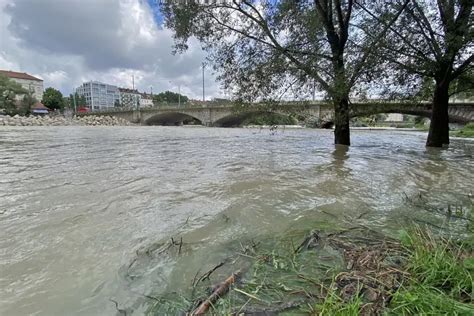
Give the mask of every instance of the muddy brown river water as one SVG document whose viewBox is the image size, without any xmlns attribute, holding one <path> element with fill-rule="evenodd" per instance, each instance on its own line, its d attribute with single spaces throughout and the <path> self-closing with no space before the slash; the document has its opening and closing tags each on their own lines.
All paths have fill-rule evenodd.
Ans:
<svg viewBox="0 0 474 316">
<path fill-rule="evenodd" d="M 130 281 L 122 273 L 134 258 L 136 250 L 167 239 L 178 231 L 194 241 L 213 246 L 244 237 L 277 234 L 302 223 L 316 222 L 337 225 L 342 222 L 361 221 L 372 228 L 390 233 L 403 226 L 407 219 L 427 222 L 453 232 L 466 224 L 461 220 L 446 220 L 443 214 L 425 210 L 408 202 L 422 196 L 432 209 L 443 209 L 450 204 L 470 208 L 474 183 L 474 142 L 454 139 L 449 149 L 426 149 L 424 133 L 393 131 L 353 131 L 351 148 L 334 147 L 332 132 L 328 130 L 293 129 L 279 130 L 163 127 L 0 127 L 0 315 L 116 315 L 116 309 L 112 299 L 124 306 L 133 306 L 139 294 L 171 286 L 175 281 L 174 262 L 151 262 L 141 267 L 143 277 Z M 206 254 L 197 252 L 188 267 L 192 276 Z M 134 314 L 143 313 L 139 307 Z"/>
</svg>

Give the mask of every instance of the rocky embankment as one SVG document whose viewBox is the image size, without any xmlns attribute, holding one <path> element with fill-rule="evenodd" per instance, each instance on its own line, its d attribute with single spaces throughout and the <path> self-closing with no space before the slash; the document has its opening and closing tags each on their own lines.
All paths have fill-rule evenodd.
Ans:
<svg viewBox="0 0 474 316">
<path fill-rule="evenodd" d="M 80 116 L 69 118 L 62 116 L 21 116 L 17 115 L 13 116 L 4 116 L 0 115 L 0 126 L 128 126 L 133 124 L 120 118 L 109 116 Z"/>
</svg>

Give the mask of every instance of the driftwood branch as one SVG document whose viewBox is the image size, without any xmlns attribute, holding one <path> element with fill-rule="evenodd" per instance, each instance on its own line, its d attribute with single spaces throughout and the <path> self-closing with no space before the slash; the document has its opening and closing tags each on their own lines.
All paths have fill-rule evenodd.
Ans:
<svg viewBox="0 0 474 316">
<path fill-rule="evenodd" d="M 229 290 L 231 285 L 235 283 L 237 278 L 241 275 L 241 271 L 239 269 L 229 277 L 223 282 L 216 287 L 210 296 L 199 305 L 190 315 L 202 315 L 208 311 L 212 304 L 216 302 L 219 298 L 226 294 Z"/>
<path fill-rule="evenodd" d="M 225 261 L 223 261 L 205 273 L 200 277 L 196 280 L 197 279 L 193 280 L 192 286 L 195 287 L 198 283 L 203 281 L 207 279 L 209 279 L 210 275 L 219 268 L 223 266 L 225 263 Z"/>
</svg>

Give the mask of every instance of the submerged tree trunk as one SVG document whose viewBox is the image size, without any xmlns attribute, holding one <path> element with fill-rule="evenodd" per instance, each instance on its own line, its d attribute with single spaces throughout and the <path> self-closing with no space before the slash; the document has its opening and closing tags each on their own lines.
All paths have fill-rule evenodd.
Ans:
<svg viewBox="0 0 474 316">
<path fill-rule="evenodd" d="M 433 99 L 431 120 L 428 137 L 427 141 L 426 146 L 431 147 L 441 147 L 444 145 L 449 144 L 449 116 L 448 112 L 449 94 L 449 82 L 446 80 L 436 80 L 436 85 Z"/>
<path fill-rule="evenodd" d="M 334 121 L 335 125 L 335 129 L 334 133 L 335 137 L 335 144 L 345 145 L 350 146 L 350 139 L 349 120 L 350 116 L 349 115 L 349 106 L 348 97 L 344 97 L 334 101 L 335 119 Z"/>
</svg>

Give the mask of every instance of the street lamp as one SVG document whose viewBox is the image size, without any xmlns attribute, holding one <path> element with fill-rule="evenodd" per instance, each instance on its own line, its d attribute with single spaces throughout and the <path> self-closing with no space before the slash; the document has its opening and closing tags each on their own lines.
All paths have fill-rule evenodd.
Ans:
<svg viewBox="0 0 474 316">
<path fill-rule="evenodd" d="M 205 102 L 205 85 L 204 81 L 205 77 L 204 76 L 205 62 L 202 62 L 202 88 L 203 98 L 203 102 Z"/>
</svg>

